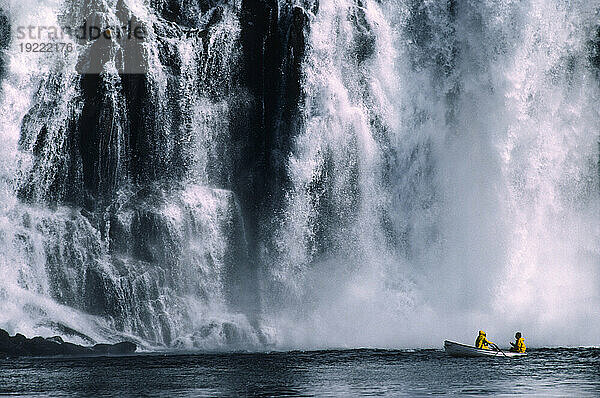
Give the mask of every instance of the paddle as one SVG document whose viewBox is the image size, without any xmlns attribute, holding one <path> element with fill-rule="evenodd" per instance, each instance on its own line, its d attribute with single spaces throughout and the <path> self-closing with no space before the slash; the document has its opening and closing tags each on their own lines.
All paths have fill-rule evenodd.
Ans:
<svg viewBox="0 0 600 398">
<path fill-rule="evenodd" d="M 505 357 L 509 357 L 494 343 L 489 344 L 498 351 L 502 353 Z"/>
</svg>

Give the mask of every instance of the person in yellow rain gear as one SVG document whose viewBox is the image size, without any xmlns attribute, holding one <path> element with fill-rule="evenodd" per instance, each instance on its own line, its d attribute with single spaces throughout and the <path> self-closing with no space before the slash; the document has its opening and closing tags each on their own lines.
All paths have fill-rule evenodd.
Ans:
<svg viewBox="0 0 600 398">
<path fill-rule="evenodd" d="M 490 347 L 489 346 L 494 344 L 494 343 L 486 339 L 486 334 L 484 331 L 480 330 L 475 345 L 477 348 L 484 349 L 490 349 Z"/>
<path fill-rule="evenodd" d="M 524 339 L 519 331 L 515 335 L 516 342 L 514 343 L 510 343 L 512 347 L 510 350 L 512 352 L 524 353 L 526 351 L 526 347 L 524 341 Z"/>
</svg>

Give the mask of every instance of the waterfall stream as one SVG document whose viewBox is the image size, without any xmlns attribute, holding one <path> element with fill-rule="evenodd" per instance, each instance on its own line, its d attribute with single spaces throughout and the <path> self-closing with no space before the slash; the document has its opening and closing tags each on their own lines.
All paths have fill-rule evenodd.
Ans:
<svg viewBox="0 0 600 398">
<path fill-rule="evenodd" d="M 445 338 L 471 340 L 476 329 L 507 338 L 520 329 L 537 345 L 596 344 L 600 298 L 600 115 L 596 107 L 600 96 L 600 1 L 326 0 L 315 1 L 117 0 L 0 0 L 0 328 L 29 335 L 62 335 L 78 343 L 132 339 L 147 348 L 210 349 L 437 346 Z M 25 52 L 18 27 L 80 26 L 83 22 L 96 26 L 140 25 L 148 36 L 138 44 L 110 39 L 101 51 L 91 42 L 65 37 L 74 51 Z"/>
</svg>

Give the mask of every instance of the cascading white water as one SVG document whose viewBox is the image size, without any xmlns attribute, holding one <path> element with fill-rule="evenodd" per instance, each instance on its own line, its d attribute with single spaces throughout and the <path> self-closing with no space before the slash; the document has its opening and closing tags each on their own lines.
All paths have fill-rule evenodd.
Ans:
<svg viewBox="0 0 600 398">
<path fill-rule="evenodd" d="M 2 156 L 2 207 L 0 272 L 3 276 L 0 281 L 0 326 L 13 333 L 50 335 L 60 333 L 80 343 L 133 338 L 148 346 L 165 344 L 181 348 L 251 347 L 258 344 L 259 337 L 244 315 L 228 307 L 229 281 L 247 259 L 243 226 L 239 206 L 232 192 L 211 187 L 218 168 L 210 165 L 223 152 L 218 149 L 227 139 L 228 96 L 234 93 L 228 78 L 236 58 L 235 42 L 239 34 L 235 9 L 221 8 L 220 23 L 212 28 L 207 46 L 198 45 L 198 40 L 149 11 L 144 2 L 128 2 L 126 11 L 145 21 L 154 41 L 160 35 L 162 41 L 181 62 L 180 78 L 173 77 L 152 42 L 148 46 L 146 60 L 150 66 L 149 83 L 156 102 L 157 124 L 149 128 L 157 137 L 155 150 L 162 159 L 173 157 L 178 143 L 190 152 L 180 156 L 189 161 L 189 175 L 184 182 L 156 183 L 149 188 L 124 183 L 112 205 L 98 219 L 75 206 L 46 206 L 44 202 L 64 174 L 69 143 L 69 120 L 82 113 L 83 93 L 79 89 L 78 59 L 86 51 L 73 42 L 76 51 L 66 55 L 21 53 L 14 39 L 10 51 L 7 77 L 2 83 L 2 108 L 11 110 L 1 112 L 3 141 Z M 98 142 L 100 155 L 97 162 L 113 170 L 97 177 L 101 186 L 114 187 L 129 178 L 125 172 L 130 110 L 123 94 L 121 77 L 116 71 L 116 58 L 110 58 L 102 71 L 105 111 L 111 133 Z M 101 15 L 104 22 L 120 27 L 117 1 L 101 2 L 49 1 L 35 6 L 9 1 L 0 4 L 13 26 L 76 26 L 91 15 Z M 30 203 L 21 203 L 16 194 L 24 184 L 30 184 Z M 185 117 L 179 126 L 175 125 L 173 107 Z M 42 148 L 40 142 L 41 131 L 45 131 Z M 189 140 L 182 145 L 177 139 Z"/>
<path fill-rule="evenodd" d="M 100 140 L 99 162 L 110 170 L 93 178 L 116 197 L 106 209 L 92 215 L 52 196 L 66 169 L 69 121 L 86 112 L 77 67 L 81 47 L 70 58 L 23 55 L 12 42 L 6 78 L 1 82 L 0 147 L 0 326 L 12 332 L 49 335 L 74 329 L 73 339 L 111 340 L 127 336 L 149 343 L 189 348 L 264 347 L 265 337 L 277 347 L 438 346 L 444 338 L 468 341 L 483 327 L 492 339 L 509 339 L 518 328 L 532 345 L 595 344 L 600 294 L 600 215 L 598 72 L 591 56 L 598 41 L 600 2 L 510 1 L 324 0 L 304 3 L 306 19 L 300 120 L 293 136 L 291 153 L 283 159 L 288 175 L 283 208 L 253 222 L 277 226 L 255 245 L 261 252 L 250 257 L 238 192 L 222 189 L 235 175 L 234 154 L 243 150 L 230 134 L 245 113 L 236 107 L 254 101 L 233 77 L 240 64 L 243 8 L 237 1 L 219 5 L 220 19 L 201 46 L 188 27 L 165 21 L 156 10 L 160 1 L 60 1 L 28 2 L 0 1 L 13 25 L 54 25 L 66 20 L 75 25 L 93 10 L 108 22 L 117 20 L 117 2 L 149 26 L 151 37 L 146 49 L 150 109 L 157 115 L 140 131 L 130 131 L 132 112 L 113 59 L 103 70 L 105 124 L 110 126 L 109 142 Z M 243 282 L 251 257 L 257 257 L 261 308 L 255 314 L 235 308 L 249 288 Z M 148 168 L 185 162 L 184 176 L 166 176 L 144 185 L 127 169 L 135 161 Z M 130 154 L 134 132 L 141 137 L 152 161 L 144 163 Z M 213 7 L 196 21 L 201 27 L 218 9 Z M 291 2 L 280 1 L 281 14 Z M 19 197 L 26 186 L 28 201 Z"/>
<path fill-rule="evenodd" d="M 304 344 L 321 346 L 390 344 L 397 337 L 394 328 L 381 324 L 390 313 L 408 323 L 413 316 L 409 313 L 410 303 L 414 300 L 407 261 L 402 257 L 400 242 L 392 225 L 394 217 L 393 176 L 389 174 L 393 166 L 394 147 L 393 136 L 398 126 L 396 110 L 390 100 L 399 89 L 398 77 L 394 67 L 398 52 L 393 46 L 394 34 L 379 5 L 374 2 L 359 3 L 330 1 L 320 2 L 317 14 L 310 17 L 310 41 L 305 67 L 304 89 L 306 94 L 304 109 L 305 130 L 297 137 L 294 152 L 289 162 L 292 189 L 288 195 L 288 207 L 277 238 L 277 256 L 267 273 L 274 279 L 273 296 L 267 296 L 265 307 L 274 311 L 275 330 L 281 330 L 283 344 Z M 380 333 L 374 334 L 366 325 L 382 328 Z"/>
<path fill-rule="evenodd" d="M 527 23 L 520 36 L 521 41 L 505 71 L 507 86 L 505 92 L 506 126 L 499 142 L 503 187 L 506 192 L 506 217 L 510 222 L 506 261 L 502 269 L 503 284 L 496 292 L 494 307 L 512 326 L 524 321 L 542 343 L 581 344 L 596 344 L 593 330 L 597 328 L 598 288 L 598 272 L 600 241 L 598 222 L 600 215 L 598 153 L 600 115 L 596 107 L 600 96 L 595 66 L 590 64 L 589 46 L 597 40 L 599 2 L 579 2 L 574 4 L 534 2 L 525 12 Z"/>
<path fill-rule="evenodd" d="M 275 309 L 272 318 L 287 344 L 312 346 L 403 345 L 438 345 L 443 338 L 471 340 L 476 330 L 485 328 L 490 336 L 509 339 L 516 329 L 525 331 L 532 344 L 594 344 L 599 302 L 600 206 L 598 171 L 598 83 L 589 53 L 596 36 L 600 3 L 531 2 L 321 1 L 317 15 L 312 16 L 305 72 L 305 131 L 298 136 L 289 167 L 293 188 L 288 197 L 288 208 L 278 238 L 278 260 L 270 272 L 276 282 L 272 302 L 286 303 Z M 323 239 L 332 246 L 325 257 L 318 252 Z"/>
</svg>

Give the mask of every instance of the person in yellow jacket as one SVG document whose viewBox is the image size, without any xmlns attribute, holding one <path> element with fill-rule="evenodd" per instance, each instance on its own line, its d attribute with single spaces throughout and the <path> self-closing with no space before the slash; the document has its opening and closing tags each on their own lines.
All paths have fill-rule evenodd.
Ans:
<svg viewBox="0 0 600 398">
<path fill-rule="evenodd" d="M 512 352 L 524 353 L 526 351 L 526 347 L 524 341 L 524 339 L 519 331 L 515 335 L 516 342 L 514 343 L 510 343 L 512 347 L 510 350 Z"/>
<path fill-rule="evenodd" d="M 484 349 L 490 349 L 489 345 L 493 345 L 494 343 L 486 339 L 486 334 L 484 331 L 480 330 L 475 345 L 477 348 Z"/>
</svg>

